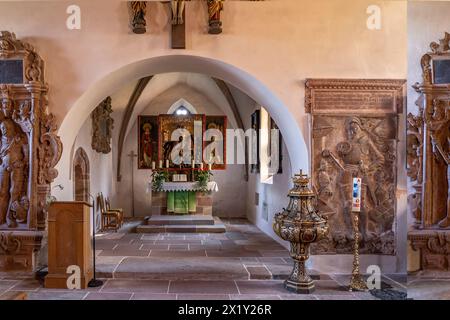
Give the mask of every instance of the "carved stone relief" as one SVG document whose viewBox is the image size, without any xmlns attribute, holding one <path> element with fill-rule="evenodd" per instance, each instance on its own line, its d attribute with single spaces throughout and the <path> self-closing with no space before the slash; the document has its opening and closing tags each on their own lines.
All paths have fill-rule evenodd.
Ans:
<svg viewBox="0 0 450 320">
<path fill-rule="evenodd" d="M 396 216 L 397 158 L 397 136 L 398 114 L 403 108 L 403 80 L 324 80 L 314 79 L 307 81 L 306 106 L 311 115 L 312 135 L 312 181 L 318 195 L 318 205 L 321 212 L 329 217 L 330 231 L 329 237 L 313 246 L 313 252 L 317 254 L 352 253 L 353 247 L 353 237 L 351 216 L 352 196 L 352 177 L 362 177 L 362 209 L 360 215 L 360 229 L 361 235 L 360 253 L 394 255 L 396 250 L 396 238 L 395 220 Z"/>
<path fill-rule="evenodd" d="M 93 150 L 94 150 L 100 153 L 108 154 L 111 150 L 111 143 L 113 127 L 113 123 L 114 121 L 111 116 L 112 110 L 111 102 L 111 98 L 108 97 L 100 103 L 92 113 L 92 125 L 93 129 L 92 138 L 92 143 L 91 143 Z"/>
<path fill-rule="evenodd" d="M 62 145 L 59 138 L 56 134 L 57 127 L 53 116 L 48 113 L 47 96 L 48 87 L 44 80 L 44 63 L 32 46 L 17 39 L 13 33 L 2 31 L 0 37 L 0 60 L 7 59 L 14 59 L 23 61 L 23 77 L 24 83 L 0 83 L 0 90 L 1 107 L 0 112 L 0 249 L 0 256 L 1 268 L 7 269 L 19 259 L 21 267 L 28 269 L 32 267 L 33 255 L 39 246 L 42 236 L 42 231 L 45 227 L 45 209 L 47 197 L 50 191 L 50 184 L 58 174 L 54 168 L 61 156 L 62 150 Z"/>
</svg>

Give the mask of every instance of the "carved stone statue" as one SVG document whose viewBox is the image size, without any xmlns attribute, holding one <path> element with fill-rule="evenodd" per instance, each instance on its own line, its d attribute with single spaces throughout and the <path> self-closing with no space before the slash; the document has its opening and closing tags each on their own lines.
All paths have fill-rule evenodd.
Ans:
<svg viewBox="0 0 450 320">
<path fill-rule="evenodd" d="M 133 32 L 137 34 L 142 34 L 146 32 L 146 21 L 145 17 L 147 8 L 147 4 L 146 1 L 132 1 L 131 0 L 130 5 L 132 12 L 132 21 L 131 23 Z"/>
<path fill-rule="evenodd" d="M 445 163 L 447 167 L 447 189 L 448 187 L 447 193 L 450 194 L 450 137 L 447 137 L 447 149 L 445 152 L 442 146 L 437 140 L 434 136 L 431 136 L 432 140 L 433 150 L 434 153 L 437 158 L 441 158 Z M 446 216 L 437 224 L 441 228 L 446 228 L 450 227 L 450 196 L 447 196 L 447 209 Z"/>
<path fill-rule="evenodd" d="M 179 25 L 184 24 L 183 13 L 184 15 L 185 4 L 185 0 L 172 0 L 171 2 L 172 16 L 172 24 L 175 25 Z"/>
<path fill-rule="evenodd" d="M 208 7 L 209 25 L 209 31 L 207 31 L 211 34 L 220 34 L 222 31 L 222 24 L 220 16 L 220 14 L 224 7 L 223 0 L 207 0 Z"/>
<path fill-rule="evenodd" d="M 25 179 L 27 175 L 29 157 L 28 152 L 28 144 L 27 140 L 24 136 L 18 129 L 16 124 L 10 119 L 6 118 L 0 124 L 1 143 L 0 148 L 0 225 L 7 222 L 9 228 L 13 228 L 17 227 L 17 220 L 25 221 L 29 205 L 26 193 Z"/>
<path fill-rule="evenodd" d="M 111 141 L 112 137 L 113 125 L 114 121 L 111 116 L 112 110 L 111 102 L 111 98 L 107 97 L 106 99 L 102 101 L 92 113 L 92 119 L 93 131 L 92 142 L 91 144 L 93 149 L 101 153 L 108 154 L 111 150 Z"/>
</svg>

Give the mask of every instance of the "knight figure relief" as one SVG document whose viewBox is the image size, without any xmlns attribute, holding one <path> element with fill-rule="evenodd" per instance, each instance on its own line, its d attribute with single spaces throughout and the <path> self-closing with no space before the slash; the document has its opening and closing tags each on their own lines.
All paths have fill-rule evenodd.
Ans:
<svg viewBox="0 0 450 320">
<path fill-rule="evenodd" d="M 312 79 L 307 81 L 306 109 L 311 115 L 312 139 L 312 171 L 313 185 L 318 195 L 318 208 L 328 217 L 330 225 L 330 233 L 327 238 L 313 245 L 314 254 L 351 254 L 353 250 L 354 237 L 352 229 L 352 181 L 355 176 L 362 179 L 360 224 L 361 240 L 360 253 L 394 255 L 396 251 L 396 232 L 395 228 L 396 210 L 397 166 L 397 133 L 398 117 L 403 105 L 403 80 L 330 80 Z"/>
</svg>

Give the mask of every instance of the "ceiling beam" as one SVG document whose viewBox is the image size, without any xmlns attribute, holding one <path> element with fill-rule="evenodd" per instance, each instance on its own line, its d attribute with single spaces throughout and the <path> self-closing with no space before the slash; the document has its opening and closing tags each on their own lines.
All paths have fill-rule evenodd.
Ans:
<svg viewBox="0 0 450 320">
<path fill-rule="evenodd" d="M 121 176 L 121 160 L 126 131 L 132 115 L 137 102 L 151 79 L 154 77 L 152 76 L 148 76 L 140 79 L 130 97 L 125 111 L 121 125 L 118 142 L 117 165 L 117 181 L 120 182 L 122 177 Z"/>
</svg>

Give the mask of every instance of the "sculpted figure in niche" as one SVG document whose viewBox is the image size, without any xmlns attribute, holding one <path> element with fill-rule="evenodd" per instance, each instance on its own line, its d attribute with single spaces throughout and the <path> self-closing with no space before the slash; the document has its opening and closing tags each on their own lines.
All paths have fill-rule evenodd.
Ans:
<svg viewBox="0 0 450 320">
<path fill-rule="evenodd" d="M 8 118 L 2 118 L 0 125 L 1 142 L 0 151 L 0 224 L 8 223 L 8 227 L 13 228 L 17 227 L 17 223 L 25 221 L 29 205 L 24 186 L 28 165 L 28 144 L 23 133 L 14 121 Z"/>
<path fill-rule="evenodd" d="M 382 169 L 384 164 L 384 159 L 383 155 L 375 144 L 367 131 L 365 130 L 361 121 L 358 117 L 353 117 L 346 121 L 345 126 L 348 140 L 338 143 L 336 148 L 343 165 L 339 162 L 340 172 L 338 176 L 338 184 L 343 203 L 345 224 L 348 228 L 349 235 L 351 234 L 352 224 L 351 220 L 352 198 L 352 178 L 357 177 L 362 178 L 362 186 L 361 195 L 362 199 L 361 222 L 361 232 L 364 240 L 368 242 L 374 235 L 369 230 L 369 212 L 371 207 L 368 202 L 376 203 L 373 179 L 374 172 Z M 323 150 L 322 155 L 325 157 L 333 156 L 330 150 Z"/>
</svg>

